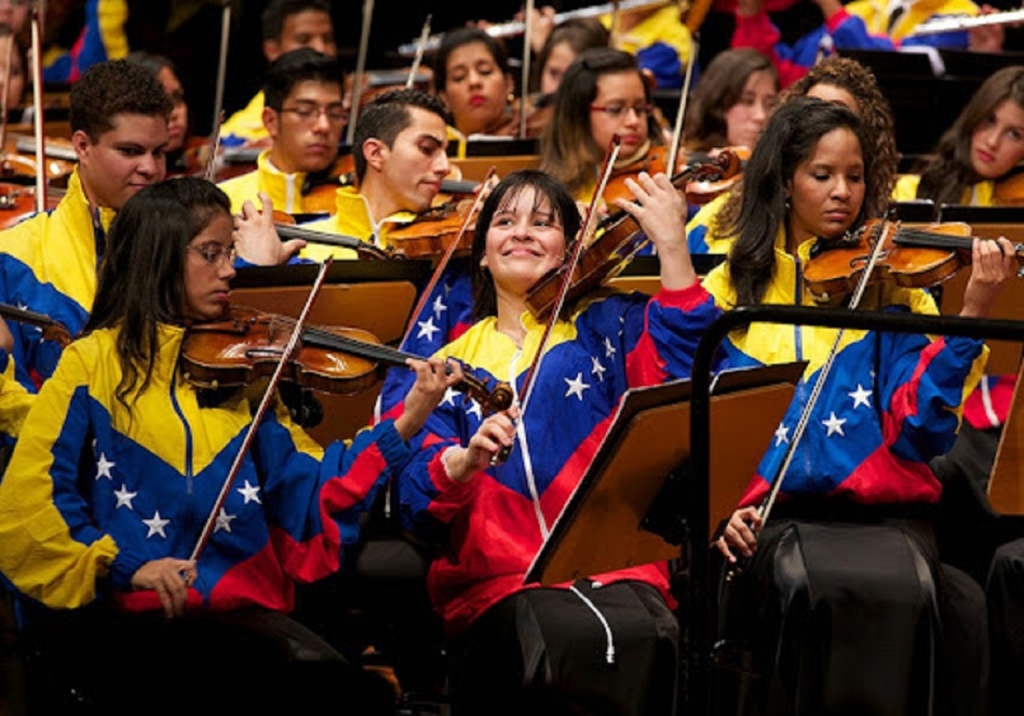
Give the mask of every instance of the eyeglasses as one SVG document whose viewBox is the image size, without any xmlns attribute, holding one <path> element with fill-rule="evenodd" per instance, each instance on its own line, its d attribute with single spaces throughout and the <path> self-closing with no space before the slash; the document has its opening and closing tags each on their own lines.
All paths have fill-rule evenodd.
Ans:
<svg viewBox="0 0 1024 716">
<path fill-rule="evenodd" d="M 227 246 L 217 242 L 209 242 L 196 246 L 188 245 L 187 248 L 196 252 L 208 263 L 212 265 L 218 264 L 222 259 L 226 258 L 228 263 L 233 264 L 237 254 L 237 250 L 234 245 Z"/>
<path fill-rule="evenodd" d="M 643 118 L 652 112 L 653 108 L 652 104 L 638 104 L 634 105 L 616 104 L 603 106 L 592 105 L 588 108 L 592 111 L 598 111 L 603 112 L 609 117 L 614 119 L 622 117 L 625 113 L 631 110 L 635 113 L 638 118 Z"/>
<path fill-rule="evenodd" d="M 346 119 L 347 113 L 344 107 L 340 104 L 333 104 L 328 106 L 308 105 L 301 105 L 297 107 L 283 108 L 280 111 L 294 114 L 300 122 L 307 123 L 315 122 L 321 115 L 325 115 L 330 123 L 341 123 Z"/>
</svg>

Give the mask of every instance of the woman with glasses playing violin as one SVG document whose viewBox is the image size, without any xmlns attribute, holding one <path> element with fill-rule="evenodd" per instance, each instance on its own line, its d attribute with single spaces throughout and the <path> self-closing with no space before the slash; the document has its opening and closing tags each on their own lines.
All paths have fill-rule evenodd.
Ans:
<svg viewBox="0 0 1024 716">
<path fill-rule="evenodd" d="M 412 456 L 406 439 L 415 434 L 462 369 L 446 374 L 442 359 L 412 362 L 417 375 L 402 416 L 323 449 L 294 424 L 276 398 L 262 420 L 230 486 L 224 484 L 262 397 L 258 382 L 211 401 L 189 382 L 179 360 L 189 328 L 226 315 L 235 254 L 227 196 L 207 181 L 181 177 L 148 187 L 127 202 L 113 222 L 91 317 L 82 337 L 68 347 L 31 410 L 0 489 L 3 542 L 0 571 L 26 603 L 32 627 L 43 630 L 66 677 L 105 713 L 129 713 L 166 685 L 188 685 L 190 708 L 206 714 L 219 709 L 318 706 L 328 697 L 361 698 L 369 713 L 386 713 L 388 685 L 370 683 L 360 670 L 347 667 L 337 650 L 286 615 L 294 606 L 294 583 L 316 580 L 338 570 L 343 548 L 358 538 L 360 516 L 386 478 Z M 198 540 L 207 520 L 217 521 L 195 560 Z M 153 706 L 161 713 L 181 710 L 176 703 Z M 81 659 L 82 644 L 89 644 L 89 659 Z"/>
<path fill-rule="evenodd" d="M 582 52 L 565 72 L 555 95 L 553 116 L 541 138 L 541 169 L 562 181 L 577 201 L 588 202 L 597 188 L 601 168 L 613 136 L 620 137 L 620 152 L 609 185 L 617 196 L 626 196 L 622 189 L 624 179 L 643 171 L 650 173 L 666 171 L 667 154 L 662 134 L 654 119 L 651 95 L 652 87 L 645 79 L 633 56 L 623 51 L 606 48 L 594 48 Z M 605 200 L 610 195 L 606 188 Z"/>
</svg>

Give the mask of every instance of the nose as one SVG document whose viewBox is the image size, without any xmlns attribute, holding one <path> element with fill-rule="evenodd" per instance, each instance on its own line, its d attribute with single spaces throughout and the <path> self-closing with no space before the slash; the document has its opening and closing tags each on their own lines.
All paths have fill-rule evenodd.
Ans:
<svg viewBox="0 0 1024 716">
<path fill-rule="evenodd" d="M 443 178 L 449 174 L 451 170 L 451 164 L 446 152 L 442 151 L 439 151 L 434 161 L 433 172 L 437 175 Z"/>
<path fill-rule="evenodd" d="M 763 125 L 768 116 L 768 108 L 762 103 L 754 103 L 752 117 L 757 123 Z"/>
<path fill-rule="evenodd" d="M 308 47 L 322 54 L 327 54 L 327 44 L 323 37 L 314 37 L 309 41 Z"/>
<path fill-rule="evenodd" d="M 148 178 L 156 177 L 163 165 L 163 161 L 162 157 L 158 159 L 152 152 L 145 152 L 140 157 L 136 168 L 136 172 Z"/>
<path fill-rule="evenodd" d="M 330 122 L 326 110 L 320 110 L 317 114 L 313 127 L 314 131 L 320 133 L 327 133 L 330 129 Z"/>
<path fill-rule="evenodd" d="M 236 273 L 233 260 L 219 260 L 217 265 L 218 269 L 218 278 L 225 281 L 230 281 L 235 277 Z"/>
<path fill-rule="evenodd" d="M 840 177 L 836 182 L 833 189 L 833 197 L 839 199 L 847 199 L 851 196 L 852 192 L 851 186 L 848 180 L 842 177 Z"/>
</svg>

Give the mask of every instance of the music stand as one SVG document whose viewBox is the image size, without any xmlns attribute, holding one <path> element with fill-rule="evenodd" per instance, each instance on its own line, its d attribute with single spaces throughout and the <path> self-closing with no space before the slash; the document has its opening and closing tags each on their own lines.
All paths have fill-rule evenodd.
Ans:
<svg viewBox="0 0 1024 716">
<path fill-rule="evenodd" d="M 665 384 L 628 390 L 623 396 L 614 420 L 592 462 L 563 509 L 526 574 L 525 583 L 558 584 L 605 572 L 679 557 L 683 535 L 681 494 L 684 479 L 680 474 L 689 453 L 690 381 L 676 381 Z M 712 480 L 711 519 L 724 518 L 733 509 L 766 450 L 790 402 L 806 364 L 802 362 L 724 372 L 718 376 L 712 398 Z"/>
</svg>

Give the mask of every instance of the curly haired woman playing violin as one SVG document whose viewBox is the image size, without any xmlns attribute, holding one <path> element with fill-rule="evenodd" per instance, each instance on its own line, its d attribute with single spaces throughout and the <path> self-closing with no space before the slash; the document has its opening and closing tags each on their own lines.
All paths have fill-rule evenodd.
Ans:
<svg viewBox="0 0 1024 716">
<path fill-rule="evenodd" d="M 930 515 L 943 489 L 927 465 L 931 458 L 948 450 L 955 439 L 964 398 L 977 380 L 988 353 L 979 339 L 847 330 L 839 341 L 836 329 L 756 323 L 730 336 L 725 347 L 728 366 L 761 365 L 793 360 L 809 361 L 806 373 L 753 479 L 716 543 L 728 565 L 742 557 L 752 559 L 733 592 L 750 608 L 727 612 L 729 628 L 752 643 L 757 670 L 765 676 L 752 693 L 756 713 L 771 712 L 782 704 L 800 704 L 793 713 L 909 713 L 909 706 L 934 700 L 950 713 L 974 713 L 982 700 L 986 641 L 984 602 L 980 589 L 968 576 L 939 563 Z M 801 272 L 813 256 L 828 257 L 829 246 L 861 222 L 874 179 L 874 157 L 857 116 L 843 105 L 799 96 L 779 106 L 745 168 L 743 199 L 726 263 L 708 274 L 703 283 L 722 310 L 749 304 L 813 305 L 815 301 Z M 1016 271 L 1016 260 L 1007 240 L 973 242 L 973 267 L 964 298 L 963 316 L 985 317 L 1004 281 Z M 885 311 L 936 314 L 935 302 L 927 291 L 880 283 L 869 286 L 859 307 Z M 766 497 L 779 479 L 779 498 L 768 522 L 761 513 Z M 931 648 L 919 649 L 920 640 L 935 641 L 935 673 L 931 668 Z M 920 629 L 936 619 L 946 624 L 941 634 Z M 938 611 L 923 607 L 937 598 Z"/>
<path fill-rule="evenodd" d="M 323 449 L 293 424 L 277 398 L 260 424 L 229 488 L 224 482 L 253 419 L 252 410 L 261 397 L 258 384 L 209 399 L 190 384 L 178 361 L 190 327 L 226 316 L 234 252 L 229 201 L 222 191 L 203 180 L 187 178 L 156 183 L 126 202 L 113 223 L 93 310 L 83 336 L 67 349 L 33 405 L 0 489 L 0 572 L 23 599 L 43 635 L 57 637 L 52 651 L 69 659 L 56 663 L 106 713 L 126 713 L 169 684 L 188 684 L 191 699 L 211 699 L 222 707 L 284 705 L 338 687 L 317 677 L 336 678 L 356 689 L 370 688 L 330 645 L 286 615 L 294 606 L 294 582 L 312 581 L 338 570 L 343 547 L 357 539 L 361 514 L 387 476 L 404 465 L 412 454 L 407 442 L 462 370 L 447 376 L 441 360 L 414 363 L 417 378 L 402 416 Z M 195 560 L 196 544 L 208 519 L 217 521 Z M 81 644 L 90 644 L 90 658 L 81 659 Z"/>
</svg>

